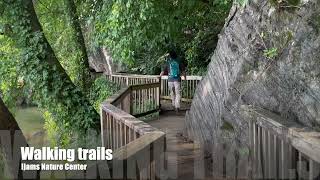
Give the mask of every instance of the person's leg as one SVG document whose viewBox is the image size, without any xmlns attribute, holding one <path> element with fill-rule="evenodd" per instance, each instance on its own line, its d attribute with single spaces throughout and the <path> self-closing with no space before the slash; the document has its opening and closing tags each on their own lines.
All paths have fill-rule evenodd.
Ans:
<svg viewBox="0 0 320 180">
<path fill-rule="evenodd" d="M 172 102 L 172 106 L 175 107 L 175 100 L 176 98 L 175 93 L 175 89 L 174 82 L 168 82 L 168 85 L 170 92 Z"/>
<path fill-rule="evenodd" d="M 180 109 L 181 95 L 181 83 L 177 81 L 178 82 L 174 82 L 175 92 L 176 96 L 175 99 L 175 107 L 178 111 Z"/>
</svg>

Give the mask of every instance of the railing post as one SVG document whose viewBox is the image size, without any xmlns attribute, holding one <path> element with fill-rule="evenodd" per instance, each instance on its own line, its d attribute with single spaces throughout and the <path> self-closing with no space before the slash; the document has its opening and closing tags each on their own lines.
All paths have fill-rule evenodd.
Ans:
<svg viewBox="0 0 320 180">
<path fill-rule="evenodd" d="M 126 85 L 129 86 L 129 76 L 127 76 L 126 79 Z"/>
<path fill-rule="evenodd" d="M 132 116 L 133 112 L 133 89 L 131 85 L 130 89 L 129 98 L 129 104 L 130 108 L 129 112 Z"/>
<path fill-rule="evenodd" d="M 102 140 L 101 138 L 102 146 L 104 147 L 106 146 L 105 142 L 107 137 L 105 137 L 105 131 L 104 133 L 105 126 L 105 122 L 104 122 L 106 119 L 106 115 L 102 107 L 100 107 L 100 113 L 101 129 L 101 136 Z"/>
<path fill-rule="evenodd" d="M 161 85 L 162 81 L 161 80 L 161 75 L 158 79 L 159 81 L 159 86 L 158 95 L 159 107 L 159 111 L 161 108 Z"/>
<path fill-rule="evenodd" d="M 248 179 L 252 180 L 253 178 L 253 170 L 254 154 L 254 149 L 253 151 L 254 147 L 254 132 L 253 134 L 254 130 L 254 125 L 252 120 L 249 120 L 249 148 L 250 146 L 249 155 L 249 162 L 248 175 Z"/>
</svg>

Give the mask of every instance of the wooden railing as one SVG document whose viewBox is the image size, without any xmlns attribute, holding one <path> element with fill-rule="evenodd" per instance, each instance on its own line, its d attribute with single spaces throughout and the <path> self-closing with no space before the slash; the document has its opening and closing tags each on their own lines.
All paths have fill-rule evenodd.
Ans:
<svg viewBox="0 0 320 180">
<path fill-rule="evenodd" d="M 108 80 L 112 81 L 113 82 L 122 87 L 126 87 L 126 86 L 142 84 L 149 83 L 153 83 L 160 82 L 160 76 L 152 75 L 145 75 L 125 74 L 115 74 L 111 75 L 106 75 Z M 182 101 L 189 102 L 193 101 L 192 100 L 198 84 L 201 81 L 202 77 L 200 76 L 187 76 L 187 79 L 182 78 L 182 84 L 181 82 L 182 90 Z M 170 90 L 168 84 L 168 76 L 162 76 L 161 79 L 161 99 L 170 99 Z"/>
<path fill-rule="evenodd" d="M 135 117 L 139 117 L 159 111 L 160 107 L 160 83 L 148 83 L 150 84 L 132 85 L 131 88 L 131 99 L 132 97 L 131 105 L 132 109 L 131 110 L 131 115 L 132 113 Z"/>
<path fill-rule="evenodd" d="M 156 112 L 160 110 L 160 83 L 149 83 L 147 84 L 143 84 L 131 85 L 128 87 L 123 88 L 119 93 L 113 96 L 106 101 L 106 102 L 111 104 L 136 117 L 139 117 Z"/>
<path fill-rule="evenodd" d="M 149 75 L 145 75 L 127 74 L 113 74 L 111 75 L 106 75 L 107 79 L 113 82 L 122 87 L 127 87 L 131 85 L 139 85 L 144 84 L 160 82 L 159 81 L 160 76 Z"/>
<path fill-rule="evenodd" d="M 138 168 L 139 173 L 135 174 L 134 178 L 141 179 L 155 179 L 157 174 L 156 171 L 158 169 L 160 156 L 165 152 L 165 133 L 136 118 L 132 115 L 141 116 L 157 111 L 160 105 L 159 95 L 160 91 L 160 83 L 153 83 L 149 84 L 132 85 L 121 90 L 119 94 L 115 95 L 102 104 L 101 109 L 101 122 L 102 144 L 103 146 L 114 150 L 114 162 L 121 162 L 125 164 L 130 160 L 134 160 L 134 167 L 137 162 L 145 161 L 146 156 L 149 156 L 149 161 Z M 123 173 L 124 176 L 128 176 L 128 169 L 124 168 Z"/>
<path fill-rule="evenodd" d="M 182 78 L 181 87 L 182 102 L 183 101 L 187 102 L 191 102 L 195 93 L 198 83 L 201 81 L 202 77 L 200 76 L 187 76 L 186 79 Z M 161 79 L 161 98 L 164 99 L 171 99 L 170 94 L 170 90 L 168 84 L 168 76 L 162 76 Z"/>
<path fill-rule="evenodd" d="M 250 118 L 249 125 L 249 132 L 252 168 L 252 178 L 255 179 L 259 178 L 268 179 L 320 179 L 320 133 L 300 125 L 292 121 L 283 119 L 273 113 L 265 110 L 259 109 L 248 108 L 251 114 L 255 118 Z"/>
</svg>

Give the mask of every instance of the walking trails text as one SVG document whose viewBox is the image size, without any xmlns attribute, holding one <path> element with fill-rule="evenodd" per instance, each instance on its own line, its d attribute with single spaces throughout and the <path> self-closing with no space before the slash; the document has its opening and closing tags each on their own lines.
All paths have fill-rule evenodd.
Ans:
<svg viewBox="0 0 320 180">
<path fill-rule="evenodd" d="M 47 147 L 43 147 L 40 149 L 36 149 L 33 147 L 21 147 L 21 155 L 22 161 L 31 160 L 40 160 L 38 161 L 47 160 L 59 160 L 71 162 L 75 161 L 75 155 L 76 157 L 75 149 L 60 149 L 57 147 L 53 148 Z M 78 160 L 112 160 L 112 151 L 111 149 L 107 149 L 104 147 L 98 147 L 95 149 L 86 149 L 78 148 L 77 154 L 78 156 Z"/>
</svg>

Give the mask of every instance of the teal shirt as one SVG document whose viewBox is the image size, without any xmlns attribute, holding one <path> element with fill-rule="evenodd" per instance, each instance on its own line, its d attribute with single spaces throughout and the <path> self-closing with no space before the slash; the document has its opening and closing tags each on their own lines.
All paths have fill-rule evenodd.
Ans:
<svg viewBox="0 0 320 180">
<path fill-rule="evenodd" d="M 170 59 L 167 61 L 173 60 L 178 62 L 180 71 L 180 75 L 177 77 L 170 77 L 169 75 L 168 79 L 168 82 L 181 82 L 181 72 L 184 72 L 185 70 L 185 68 L 179 59 Z M 168 62 L 167 62 L 164 69 L 165 74 L 169 74 L 170 70 Z"/>
</svg>

